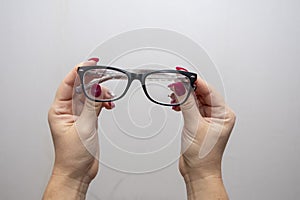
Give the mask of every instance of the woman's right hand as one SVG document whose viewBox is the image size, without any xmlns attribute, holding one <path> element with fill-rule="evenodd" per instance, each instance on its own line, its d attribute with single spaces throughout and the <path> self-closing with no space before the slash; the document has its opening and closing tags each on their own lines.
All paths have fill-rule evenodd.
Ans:
<svg viewBox="0 0 300 200">
<path fill-rule="evenodd" d="M 55 153 L 55 160 L 51 177 L 44 195 L 44 199 L 72 199 L 72 197 L 81 197 L 77 199 L 84 199 L 87 188 L 89 184 L 97 174 L 99 163 L 98 159 L 99 153 L 99 145 L 97 127 L 98 116 L 104 106 L 107 109 L 112 109 L 115 104 L 106 102 L 104 103 L 92 101 L 86 98 L 83 93 L 75 98 L 74 93 L 76 85 L 77 69 L 80 66 L 76 66 L 65 78 L 60 85 L 57 91 L 53 104 L 49 110 L 48 117 L 49 124 L 53 140 Z M 82 66 L 93 66 L 98 63 L 92 59 L 79 65 Z M 106 95 L 108 89 L 101 87 L 101 92 L 96 95 Z M 79 109 L 75 110 L 74 106 L 74 101 L 79 104 Z"/>
</svg>

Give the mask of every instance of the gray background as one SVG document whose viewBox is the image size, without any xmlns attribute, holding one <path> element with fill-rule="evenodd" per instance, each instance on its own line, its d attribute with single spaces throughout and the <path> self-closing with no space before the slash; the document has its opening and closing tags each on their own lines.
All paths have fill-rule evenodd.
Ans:
<svg viewBox="0 0 300 200">
<path fill-rule="evenodd" d="M 300 84 L 299 71 L 300 25 L 299 1 L 294 0 L 208 1 L 103 1 L 81 0 L 15 1 L 1 0 L 0 5 L 0 37 L 1 73 L 0 83 L 2 92 L 0 116 L 1 123 L 0 130 L 0 199 L 40 199 L 50 174 L 53 157 L 53 148 L 47 122 L 47 112 L 57 87 L 67 72 L 76 64 L 84 60 L 91 50 L 101 42 L 118 33 L 138 28 L 155 27 L 174 30 L 188 36 L 203 46 L 218 67 L 223 79 L 228 104 L 234 109 L 238 117 L 236 126 L 224 155 L 223 170 L 225 184 L 231 199 L 297 199 L 300 195 L 300 181 L 299 139 L 300 99 L 299 88 Z M 185 187 L 177 169 L 177 162 L 165 169 L 152 173 L 138 175 L 126 174 L 102 166 L 99 174 L 89 190 L 88 199 L 185 199 Z"/>
</svg>

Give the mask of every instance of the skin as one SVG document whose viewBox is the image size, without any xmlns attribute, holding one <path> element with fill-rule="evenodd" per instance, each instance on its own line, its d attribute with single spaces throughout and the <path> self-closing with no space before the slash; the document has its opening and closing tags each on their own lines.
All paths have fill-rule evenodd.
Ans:
<svg viewBox="0 0 300 200">
<path fill-rule="evenodd" d="M 48 119 L 54 144 L 55 154 L 55 159 L 51 177 L 44 193 L 43 200 L 56 199 L 56 200 L 65 199 L 85 199 L 88 187 L 97 174 L 99 169 L 99 158 L 92 155 L 99 155 L 99 148 L 97 130 L 97 121 L 102 108 L 112 109 L 115 104 L 105 103 L 96 103 L 84 98 L 84 96 L 77 97 L 82 103 L 82 109 L 79 111 L 72 109 L 73 91 L 76 86 L 77 67 L 96 65 L 96 61 L 88 61 L 77 66 L 67 75 L 58 88 L 54 101 L 48 113 Z M 221 162 L 223 153 L 235 121 L 235 115 L 231 110 L 224 102 L 223 98 L 205 82 L 199 77 L 196 82 L 197 88 L 195 92 L 199 108 L 191 110 L 191 106 L 196 104 L 195 99 L 189 99 L 186 104 L 179 107 L 173 107 L 175 111 L 182 111 L 184 119 L 184 127 L 182 133 L 182 139 L 187 143 L 185 137 L 189 132 L 193 132 L 193 137 L 186 146 L 182 145 L 182 155 L 179 161 L 179 169 L 185 181 L 188 195 L 188 199 L 228 199 L 222 180 L 221 171 Z M 198 156 L 200 150 L 206 135 L 215 134 L 214 126 L 223 128 L 217 133 L 220 137 L 209 153 L 204 158 Z M 101 95 L 108 95 L 104 87 Z M 192 123 L 189 119 L 192 118 L 197 120 Z M 91 152 L 87 151 L 86 145 Z M 193 127 L 193 131 L 189 130 Z"/>
<path fill-rule="evenodd" d="M 215 89 L 200 78 L 198 78 L 195 84 L 196 84 L 195 98 L 190 96 L 186 103 L 185 103 L 179 107 L 172 108 L 176 111 L 182 111 L 184 119 L 184 126 L 182 132 L 182 154 L 179 161 L 179 170 L 185 181 L 187 189 L 188 199 L 229 199 L 222 181 L 221 165 L 223 153 L 235 123 L 236 118 L 234 113 L 225 103 L 223 98 Z"/>
<path fill-rule="evenodd" d="M 88 100 L 84 101 L 83 107 L 81 113 L 77 116 L 73 116 L 72 104 L 73 90 L 77 73 L 77 67 L 80 66 L 90 66 L 98 64 L 94 61 L 89 61 L 80 64 L 74 68 L 65 78 L 60 85 L 58 89 L 53 103 L 48 113 L 48 118 L 53 140 L 55 152 L 55 160 L 51 177 L 43 197 L 43 199 L 66 199 L 67 196 L 70 199 L 85 199 L 85 194 L 90 183 L 94 178 L 98 172 L 99 164 L 98 160 L 92 155 L 99 155 L 99 146 L 97 136 L 97 117 L 103 108 L 110 109 L 114 106 L 108 103 L 95 103 Z M 88 152 L 83 143 L 87 144 L 92 152 Z M 77 113 L 79 111 L 73 111 Z M 77 98 L 82 99 L 82 97 Z"/>
</svg>

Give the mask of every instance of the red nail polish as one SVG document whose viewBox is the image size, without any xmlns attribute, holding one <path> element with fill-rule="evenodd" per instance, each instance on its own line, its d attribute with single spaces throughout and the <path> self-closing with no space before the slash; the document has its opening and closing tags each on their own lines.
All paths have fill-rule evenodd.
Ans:
<svg viewBox="0 0 300 200">
<path fill-rule="evenodd" d="M 171 104 L 172 104 L 176 103 L 176 99 L 172 99 L 174 100 L 171 100 Z"/>
<path fill-rule="evenodd" d="M 91 88 L 90 90 L 91 94 L 95 97 L 99 97 L 101 95 L 102 89 L 101 91 L 101 86 L 98 84 L 94 84 Z"/>
<path fill-rule="evenodd" d="M 175 92 L 177 96 L 181 96 L 185 94 L 186 91 L 184 86 L 183 83 L 179 82 L 175 82 L 177 83 L 173 83 L 167 86 L 171 88 L 171 90 L 175 91 Z"/>
<path fill-rule="evenodd" d="M 176 66 L 176 70 L 183 71 L 189 72 L 188 71 L 188 70 L 182 67 L 178 66 Z"/>
<path fill-rule="evenodd" d="M 111 108 L 114 108 L 115 106 L 115 105 L 112 101 L 111 103 Z"/>
<path fill-rule="evenodd" d="M 169 96 L 171 99 L 172 100 L 176 99 L 176 97 L 174 93 L 170 94 Z M 169 87 L 170 87 L 170 86 L 169 85 Z"/>
<path fill-rule="evenodd" d="M 95 58 L 97 57 L 88 59 L 88 61 L 93 61 L 98 62 L 99 60 L 99 58 Z"/>
<path fill-rule="evenodd" d="M 112 108 L 116 107 L 114 106 L 116 105 L 112 102 L 108 102 L 109 106 Z"/>
<path fill-rule="evenodd" d="M 180 109 L 181 111 L 180 106 L 172 106 L 172 109 L 175 111 L 180 111 Z"/>
</svg>

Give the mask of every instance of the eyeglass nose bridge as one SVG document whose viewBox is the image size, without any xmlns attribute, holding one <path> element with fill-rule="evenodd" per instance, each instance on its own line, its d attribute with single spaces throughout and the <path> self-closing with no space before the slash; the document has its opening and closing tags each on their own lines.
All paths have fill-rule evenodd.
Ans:
<svg viewBox="0 0 300 200">
<path fill-rule="evenodd" d="M 136 73 L 134 73 L 130 72 L 130 78 L 131 78 L 130 82 L 132 82 L 134 80 L 139 80 L 143 86 L 144 84 L 144 74 Z"/>
<path fill-rule="evenodd" d="M 142 88 L 144 92 L 144 93 L 149 100 L 153 102 L 159 104 L 164 105 L 166 105 L 158 102 L 157 102 L 151 98 L 146 89 L 145 82 L 145 78 L 147 75 L 148 74 L 137 73 L 129 72 L 130 76 L 130 81 L 127 89 L 129 88 L 131 84 L 134 80 L 138 80 L 141 84 Z"/>
<path fill-rule="evenodd" d="M 156 103 L 156 102 L 152 100 L 152 99 L 149 95 L 146 89 L 145 83 L 145 79 L 146 75 L 142 73 L 135 73 L 131 72 L 129 73 L 130 75 L 130 79 L 129 84 L 127 89 L 129 89 L 130 86 L 134 80 L 138 80 L 140 82 L 145 95 L 152 101 Z"/>
</svg>

